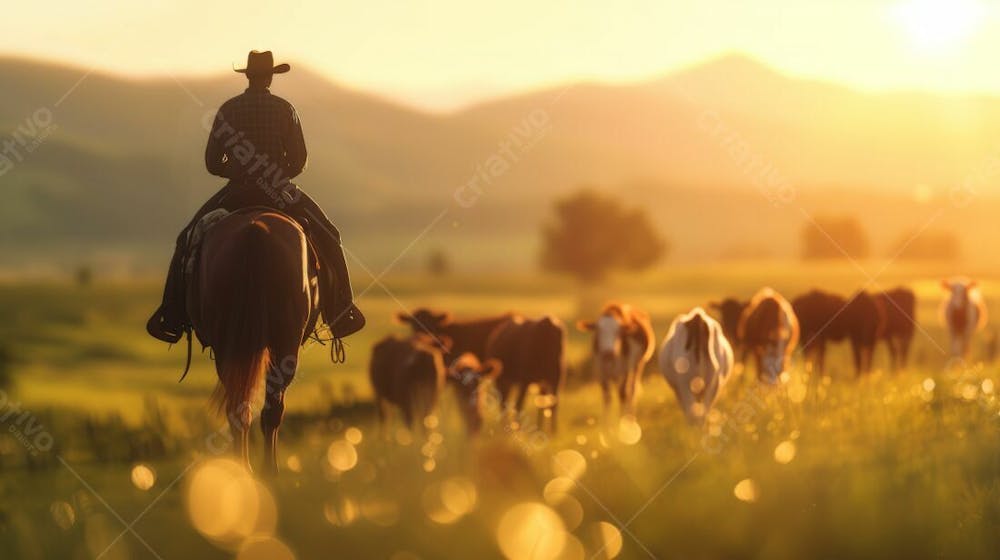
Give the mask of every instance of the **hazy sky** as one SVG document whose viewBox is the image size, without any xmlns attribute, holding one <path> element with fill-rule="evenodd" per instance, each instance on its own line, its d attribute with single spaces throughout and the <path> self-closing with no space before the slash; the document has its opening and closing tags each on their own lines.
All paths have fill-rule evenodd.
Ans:
<svg viewBox="0 0 1000 560">
<path fill-rule="evenodd" d="M 618 81 L 647 78 L 728 51 L 742 51 L 789 72 L 835 80 L 866 89 L 920 89 L 1000 92 L 1000 0 L 507 0 L 500 2 L 465 0 L 389 0 L 289 1 L 281 5 L 263 1 L 139 0 L 132 2 L 53 2 L 42 0 L 6 4 L 0 23 L 0 52 L 61 60 L 126 73 L 203 73 L 224 71 L 233 63 L 242 64 L 249 48 L 272 49 L 282 61 L 302 62 L 340 82 L 425 107 L 449 107 L 481 98 L 581 78 Z"/>
</svg>

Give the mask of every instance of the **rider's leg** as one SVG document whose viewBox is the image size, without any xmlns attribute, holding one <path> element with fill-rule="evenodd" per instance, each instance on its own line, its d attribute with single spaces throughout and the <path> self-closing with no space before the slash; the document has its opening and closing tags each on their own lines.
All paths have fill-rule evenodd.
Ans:
<svg viewBox="0 0 1000 560">
<path fill-rule="evenodd" d="M 323 281 L 320 290 L 323 317 L 330 326 L 332 334 L 339 339 L 359 331 L 365 325 L 365 318 L 354 303 L 353 293 L 350 282 L 349 273 L 339 231 L 332 223 L 320 207 L 304 192 L 298 191 L 295 203 L 285 205 L 284 210 L 297 219 L 307 221 L 311 239 L 320 257 L 321 265 L 332 272 L 332 278 L 322 274 Z"/>
<path fill-rule="evenodd" d="M 174 252 L 169 266 L 161 304 L 147 322 L 147 332 L 152 336 L 165 342 L 172 343 L 179 341 L 189 323 L 185 302 L 185 292 L 183 266 L 187 249 L 188 235 L 194 225 L 207 213 L 221 206 L 229 191 L 228 185 L 210 198 L 196 213 L 190 222 L 181 232 L 177 238 Z"/>
</svg>

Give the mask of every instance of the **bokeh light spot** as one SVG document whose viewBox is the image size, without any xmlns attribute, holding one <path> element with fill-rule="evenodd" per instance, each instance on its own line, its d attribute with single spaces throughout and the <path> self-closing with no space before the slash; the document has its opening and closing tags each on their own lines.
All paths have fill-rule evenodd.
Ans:
<svg viewBox="0 0 1000 560">
<path fill-rule="evenodd" d="M 734 494 L 736 498 L 744 502 L 753 503 L 759 498 L 759 489 L 756 483 L 751 479 L 747 478 L 738 482 L 734 488 Z"/>
<path fill-rule="evenodd" d="M 497 541 L 503 555 L 510 560 L 542 560 L 558 558 L 566 545 L 567 535 L 563 522 L 559 515 L 543 504 L 528 502 L 514 505 L 503 515 L 497 529 Z"/>
<path fill-rule="evenodd" d="M 131 475 L 130 477 L 133 485 L 140 490 L 146 491 L 154 486 L 156 479 L 155 471 L 148 465 L 140 463 L 135 465 L 131 471 Z"/>
</svg>

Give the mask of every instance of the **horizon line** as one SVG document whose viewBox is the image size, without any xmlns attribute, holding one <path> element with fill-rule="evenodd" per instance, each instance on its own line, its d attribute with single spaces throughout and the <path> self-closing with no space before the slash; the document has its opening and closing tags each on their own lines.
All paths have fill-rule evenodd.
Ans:
<svg viewBox="0 0 1000 560">
<path fill-rule="evenodd" d="M 375 86 L 338 80 L 336 76 L 307 63 L 291 60 L 293 71 L 298 68 L 329 83 L 333 86 L 375 98 L 419 112 L 438 115 L 456 114 L 479 106 L 564 88 L 588 85 L 623 87 L 649 85 L 728 60 L 743 60 L 760 69 L 791 81 L 818 83 L 868 95 L 919 95 L 949 99 L 1000 97 L 1000 89 L 962 89 L 903 87 L 867 87 L 830 77 L 790 71 L 778 67 L 765 59 L 743 51 L 729 49 L 718 51 L 708 56 L 695 59 L 643 76 L 618 79 L 594 76 L 581 76 L 565 79 L 542 80 L 530 85 L 507 88 L 498 88 L 493 92 L 472 96 L 467 100 L 446 105 L 423 102 L 412 95 L 418 89 L 411 89 L 411 95 L 394 94 L 391 90 L 400 91 L 400 86 Z M 225 69 L 209 71 L 191 70 L 180 73 L 167 70 L 156 70 L 149 72 L 124 71 L 113 67 L 97 65 L 88 66 L 79 61 L 63 58 L 54 58 L 13 51 L 0 51 L 0 61 L 4 60 L 67 69 L 75 69 L 113 79 L 132 82 L 149 82 L 163 80 L 176 80 L 181 77 L 204 81 L 217 80 L 228 75 Z M 458 90 L 471 88 L 471 83 L 454 87 Z M 443 88 L 423 88 L 424 92 Z"/>
</svg>

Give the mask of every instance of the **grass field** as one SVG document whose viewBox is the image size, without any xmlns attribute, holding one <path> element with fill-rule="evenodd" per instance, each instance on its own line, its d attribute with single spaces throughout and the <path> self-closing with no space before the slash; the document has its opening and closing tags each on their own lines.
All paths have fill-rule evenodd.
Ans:
<svg viewBox="0 0 1000 560">
<path fill-rule="evenodd" d="M 476 558 L 729 558 L 996 558 L 1000 553 L 1000 415 L 998 368 L 980 336 L 972 362 L 947 369 L 946 339 L 937 316 L 941 278 L 957 271 L 941 266 L 894 266 L 882 272 L 870 289 L 906 284 L 917 291 L 919 327 L 908 371 L 890 374 L 884 349 L 878 350 L 875 374 L 855 381 L 844 346 L 832 351 L 826 378 L 808 375 L 798 358 L 788 383 L 764 391 L 749 375 L 737 376 L 718 401 L 718 413 L 704 430 L 687 426 L 666 383 L 652 370 L 646 377 L 636 426 L 603 419 L 598 388 L 587 380 L 585 335 L 569 334 L 570 378 L 556 436 L 533 432 L 530 422 L 514 433 L 493 418 L 488 433 L 471 442 L 465 437 L 449 394 L 439 408 L 439 426 L 428 442 L 393 425 L 382 438 L 373 419 L 365 368 L 372 341 L 401 328 L 389 320 L 403 306 L 441 307 L 463 317 L 518 309 L 525 314 L 554 313 L 569 323 L 614 296 L 650 310 L 659 339 L 675 314 L 725 295 L 747 296 L 767 284 L 791 297 L 815 285 L 847 293 L 870 281 L 852 265 L 750 264 L 693 266 L 626 279 L 583 292 L 559 278 L 507 275 L 492 277 L 393 276 L 361 297 L 371 326 L 349 342 L 347 364 L 330 365 L 324 346 L 309 346 L 287 398 L 290 412 L 282 433 L 280 479 L 255 483 L 230 474 L 218 455 L 224 422 L 206 411 L 215 373 L 207 356 L 198 355 L 189 378 L 178 385 L 185 353 L 148 339 L 141 328 L 159 293 L 154 283 L 74 285 L 13 283 L 0 286 L 0 341 L 14 353 L 14 384 L 0 405 L 0 558 Z M 994 271 L 964 271 L 979 275 L 987 301 L 1000 290 Z M 213 510 L 211 498 L 222 487 L 233 510 Z M 39 434 L 52 436 L 47 450 L 29 451 Z M 253 452 L 262 446 L 255 425 Z M 862 263 L 874 275 L 881 265 Z M 22 412 L 5 414 L 16 402 Z"/>
</svg>

